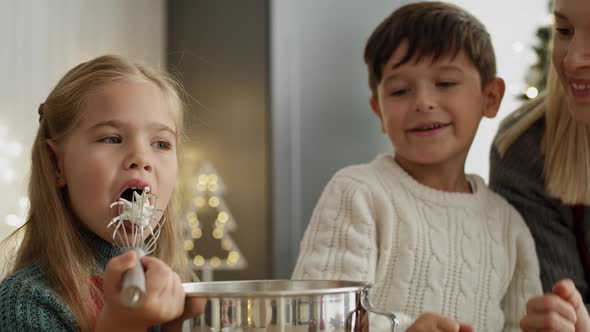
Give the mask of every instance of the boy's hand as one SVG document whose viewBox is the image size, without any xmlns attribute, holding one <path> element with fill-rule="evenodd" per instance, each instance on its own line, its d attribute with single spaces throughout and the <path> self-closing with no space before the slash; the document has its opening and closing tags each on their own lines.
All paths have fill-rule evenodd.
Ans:
<svg viewBox="0 0 590 332">
<path fill-rule="evenodd" d="M 145 256 L 140 259 L 145 272 L 146 291 L 142 303 L 132 309 L 121 303 L 121 287 L 123 274 L 136 263 L 136 254 L 133 250 L 114 258 L 108 263 L 104 276 L 104 305 L 97 322 L 96 331 L 103 330 L 113 332 L 121 328 L 127 331 L 145 331 L 148 327 L 174 320 L 182 314 L 184 306 L 185 294 L 179 276 L 174 272 L 163 262 L 157 258 Z"/>
<path fill-rule="evenodd" d="M 425 313 L 418 318 L 408 329 L 407 332 L 437 331 L 440 332 L 473 332 L 473 328 L 469 325 L 460 323 L 455 320 L 438 314 L 430 313 Z"/>
<path fill-rule="evenodd" d="M 521 321 L 521 329 L 525 332 L 542 330 L 546 330 L 560 332 L 581 332 L 590 330 L 590 320 L 587 309 L 585 307 L 580 294 L 572 281 L 567 278 L 556 283 L 552 293 L 533 298 L 527 303 L 527 311 L 525 316 Z"/>
</svg>

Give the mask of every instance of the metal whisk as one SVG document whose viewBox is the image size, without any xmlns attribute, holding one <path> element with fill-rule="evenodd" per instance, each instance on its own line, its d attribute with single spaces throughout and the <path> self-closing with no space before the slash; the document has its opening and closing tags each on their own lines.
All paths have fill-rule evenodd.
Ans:
<svg viewBox="0 0 590 332">
<path fill-rule="evenodd" d="M 130 307 L 134 307 L 142 302 L 146 291 L 145 286 L 145 274 L 139 258 L 154 251 L 156 247 L 156 242 L 160 234 L 161 228 L 165 221 L 165 217 L 163 217 L 163 210 L 156 207 L 157 199 L 156 194 L 149 194 L 150 188 L 146 186 L 143 190 L 139 189 L 126 189 L 131 192 L 130 201 L 122 197 L 110 205 L 113 216 L 106 228 L 114 228 L 112 237 L 115 243 L 119 243 L 127 250 L 135 250 L 137 253 L 137 260 L 135 266 L 124 274 L 122 285 L 122 302 Z M 129 196 L 125 194 L 121 196 Z"/>
</svg>

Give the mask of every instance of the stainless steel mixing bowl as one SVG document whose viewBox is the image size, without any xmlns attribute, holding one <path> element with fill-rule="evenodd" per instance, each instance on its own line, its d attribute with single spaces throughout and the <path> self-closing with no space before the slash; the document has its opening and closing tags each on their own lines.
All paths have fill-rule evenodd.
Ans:
<svg viewBox="0 0 590 332">
<path fill-rule="evenodd" d="M 321 331 L 332 332 L 348 331 L 352 332 L 369 331 L 369 312 L 384 315 L 391 320 L 391 331 L 395 330 L 397 322 L 395 315 L 376 312 L 370 305 L 368 299 L 369 283 L 345 281 L 317 280 L 254 280 L 252 281 L 202 282 L 183 284 L 189 301 L 199 299 L 206 302 L 205 311 L 200 315 L 185 321 L 183 331 L 214 332 L 218 331 L 227 332 L 239 331 L 250 332 L 317 332 Z"/>
</svg>

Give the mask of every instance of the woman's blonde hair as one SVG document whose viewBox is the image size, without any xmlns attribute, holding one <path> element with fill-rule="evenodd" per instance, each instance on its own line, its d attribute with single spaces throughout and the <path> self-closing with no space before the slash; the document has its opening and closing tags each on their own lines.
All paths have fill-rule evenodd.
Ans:
<svg viewBox="0 0 590 332">
<path fill-rule="evenodd" d="M 590 132 L 587 126 L 576 122 L 568 107 L 563 87 L 552 62 L 549 67 L 546 91 L 545 94 L 524 105 L 513 113 L 517 117 L 522 111 L 528 111 L 497 137 L 495 143 L 502 158 L 512 143 L 519 137 L 537 120 L 545 116 L 545 129 L 541 143 L 541 150 L 544 160 L 544 173 L 547 193 L 551 196 L 559 199 L 566 204 L 590 204 L 590 190 L 586 187 L 590 180 Z M 501 126 L 504 126 L 505 122 L 511 122 L 512 118 L 508 117 Z"/>
<path fill-rule="evenodd" d="M 89 247 L 83 240 L 79 231 L 81 226 L 68 208 L 67 196 L 64 190 L 57 185 L 57 169 L 55 156 L 48 145 L 49 140 L 57 141 L 67 136 L 80 119 L 85 100 L 90 94 L 107 84 L 118 81 L 127 80 L 149 82 L 159 87 L 168 100 L 171 109 L 177 116 L 178 141 L 182 139 L 183 115 L 183 104 L 180 93 L 180 85 L 169 76 L 118 56 L 105 55 L 83 63 L 73 68 L 60 80 L 39 109 L 40 122 L 38 131 L 32 147 L 32 158 L 30 179 L 28 193 L 30 201 L 30 208 L 25 224 L 11 236 L 23 235 L 22 243 L 18 250 L 13 272 L 21 269 L 33 263 L 38 265 L 46 275 L 51 287 L 71 309 L 81 329 L 85 331 L 92 329 L 92 323 L 96 318 L 96 300 L 102 302 L 102 295 L 88 277 L 91 272 L 99 268 Z M 186 280 L 192 277 L 182 245 L 180 229 L 177 225 L 175 212 L 177 191 L 174 192 L 165 214 L 167 221 L 163 226 L 154 255 L 167 263 Z"/>
</svg>

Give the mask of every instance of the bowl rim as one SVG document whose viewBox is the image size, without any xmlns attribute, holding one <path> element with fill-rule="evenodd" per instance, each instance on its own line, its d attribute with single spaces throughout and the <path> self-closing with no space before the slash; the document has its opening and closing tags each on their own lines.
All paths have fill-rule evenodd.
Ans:
<svg viewBox="0 0 590 332">
<path fill-rule="evenodd" d="M 343 280 L 295 279 L 269 279 L 267 280 L 252 280 L 220 281 L 202 282 L 182 283 L 186 296 L 193 297 L 249 297 L 254 296 L 258 297 L 262 296 L 269 297 L 299 296 L 321 295 L 367 291 L 373 284 L 368 282 Z M 295 289 L 290 289 L 284 285 L 290 285 Z"/>
</svg>

